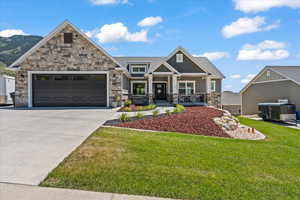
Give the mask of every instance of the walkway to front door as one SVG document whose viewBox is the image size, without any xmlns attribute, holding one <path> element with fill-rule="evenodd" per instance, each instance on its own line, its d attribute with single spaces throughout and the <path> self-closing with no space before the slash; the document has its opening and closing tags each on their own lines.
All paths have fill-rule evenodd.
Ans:
<svg viewBox="0 0 300 200">
<path fill-rule="evenodd" d="M 154 83 L 154 88 L 155 100 L 165 100 L 167 99 L 166 90 L 166 83 Z"/>
</svg>

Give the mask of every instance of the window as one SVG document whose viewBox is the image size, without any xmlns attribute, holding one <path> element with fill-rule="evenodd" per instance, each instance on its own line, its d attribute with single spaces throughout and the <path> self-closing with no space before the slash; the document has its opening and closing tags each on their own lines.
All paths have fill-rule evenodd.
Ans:
<svg viewBox="0 0 300 200">
<path fill-rule="evenodd" d="M 211 91 L 214 92 L 216 91 L 216 80 L 211 80 Z"/>
<path fill-rule="evenodd" d="M 195 82 L 193 81 L 180 81 L 179 84 L 179 94 L 182 95 L 187 95 L 185 96 L 193 95 L 195 91 Z"/>
<path fill-rule="evenodd" d="M 64 33 L 64 42 L 65 44 L 69 44 L 73 43 L 73 33 Z"/>
<path fill-rule="evenodd" d="M 269 79 L 271 75 L 269 70 L 268 72 L 267 70 L 267 78 Z"/>
<path fill-rule="evenodd" d="M 176 62 L 179 63 L 183 63 L 183 54 L 176 54 Z"/>
<path fill-rule="evenodd" d="M 132 82 L 132 86 L 131 84 L 132 87 L 131 87 L 133 95 L 142 96 L 146 95 L 146 82 Z"/>
<path fill-rule="evenodd" d="M 146 71 L 147 65 L 131 65 L 131 73 L 138 74 L 144 74 Z"/>
</svg>

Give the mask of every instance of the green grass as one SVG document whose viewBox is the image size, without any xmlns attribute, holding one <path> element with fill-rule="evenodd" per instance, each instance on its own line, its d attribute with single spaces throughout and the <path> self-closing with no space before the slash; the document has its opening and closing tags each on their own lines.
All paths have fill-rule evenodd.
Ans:
<svg viewBox="0 0 300 200">
<path fill-rule="evenodd" d="M 266 134 L 268 138 L 263 141 L 252 141 L 207 137 L 173 133 L 158 133 L 130 131 L 122 129 L 102 128 L 95 132 L 92 136 L 53 171 L 41 185 L 48 186 L 107 192 L 133 194 L 186 199 L 218 199 L 223 200 L 230 199 L 281 199 L 285 200 L 294 199 L 300 199 L 300 131 L 264 122 L 254 121 L 248 119 L 240 118 L 241 122 L 257 129 Z"/>
</svg>

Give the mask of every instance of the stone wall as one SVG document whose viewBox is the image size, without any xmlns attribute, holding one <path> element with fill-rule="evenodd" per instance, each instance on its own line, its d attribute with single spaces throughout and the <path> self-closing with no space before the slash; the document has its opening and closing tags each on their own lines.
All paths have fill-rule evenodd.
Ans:
<svg viewBox="0 0 300 200">
<path fill-rule="evenodd" d="M 99 71 L 109 71 L 110 83 L 109 82 L 110 89 L 109 93 L 110 105 L 118 96 L 122 97 L 122 73 L 116 70 L 116 64 L 107 56 L 84 37 L 69 25 L 66 25 L 60 32 L 55 35 L 46 43 L 25 59 L 20 65 L 21 69 L 17 72 L 16 83 L 16 107 L 26 107 L 28 104 L 28 71 Z M 73 44 L 65 44 L 63 40 L 63 33 L 67 33 L 73 32 Z"/>
<path fill-rule="evenodd" d="M 213 106 L 217 108 L 221 108 L 221 93 L 217 92 L 213 92 L 209 94 L 207 94 L 207 101 L 208 105 Z"/>
<path fill-rule="evenodd" d="M 237 115 L 235 116 L 241 115 L 241 105 L 222 105 L 222 109 L 225 110 L 229 111 L 232 115 Z"/>
</svg>

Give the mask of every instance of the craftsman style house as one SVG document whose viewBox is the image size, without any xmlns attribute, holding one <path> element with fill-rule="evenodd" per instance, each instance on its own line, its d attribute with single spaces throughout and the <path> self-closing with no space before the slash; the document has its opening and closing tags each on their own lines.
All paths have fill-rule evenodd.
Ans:
<svg viewBox="0 0 300 200">
<path fill-rule="evenodd" d="M 224 76 L 206 57 L 195 57 L 181 47 L 177 48 L 166 57 L 113 57 L 95 43 L 71 23 L 67 21 L 65 21 L 37 44 L 11 65 L 19 68 L 16 79 L 16 106 L 21 107 L 48 106 L 116 106 L 126 99 L 132 99 L 134 103 L 139 104 L 157 103 L 206 105 L 221 106 L 221 87 Z"/>
</svg>

